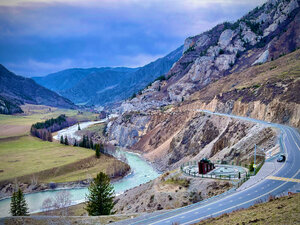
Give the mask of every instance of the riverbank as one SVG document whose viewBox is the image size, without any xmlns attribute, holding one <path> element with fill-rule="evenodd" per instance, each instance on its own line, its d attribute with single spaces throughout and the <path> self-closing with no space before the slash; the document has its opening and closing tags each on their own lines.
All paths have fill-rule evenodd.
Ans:
<svg viewBox="0 0 300 225">
<path fill-rule="evenodd" d="M 9 183 L 1 187 L 0 188 L 0 201 L 11 197 L 14 190 L 15 190 L 16 184 L 22 190 L 24 194 L 28 194 L 41 192 L 46 191 L 51 191 L 64 190 L 80 188 L 85 188 L 89 186 L 91 181 L 92 181 L 92 178 L 88 179 L 81 180 L 66 182 L 57 183 L 53 182 L 49 183 L 42 183 L 34 184 L 22 183 L 18 182 L 17 184 L 15 183 Z M 126 166 L 126 168 L 127 169 L 118 171 L 117 176 L 111 177 L 111 182 L 114 183 L 119 181 L 123 178 L 131 174 L 130 166 Z"/>
</svg>

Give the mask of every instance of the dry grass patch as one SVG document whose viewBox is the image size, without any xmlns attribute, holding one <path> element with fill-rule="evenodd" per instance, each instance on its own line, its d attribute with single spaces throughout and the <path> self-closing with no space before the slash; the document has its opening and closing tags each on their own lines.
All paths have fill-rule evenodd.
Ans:
<svg viewBox="0 0 300 225">
<path fill-rule="evenodd" d="M 248 224 L 266 224 L 271 225 L 286 224 L 284 225 L 293 224 L 300 224 L 300 194 L 295 194 L 295 195 L 283 197 L 278 199 L 273 200 L 269 202 L 255 205 L 247 209 L 241 210 L 227 214 L 224 214 L 218 217 L 205 220 L 196 225 L 206 225 L 211 224 L 215 225 Z"/>
</svg>

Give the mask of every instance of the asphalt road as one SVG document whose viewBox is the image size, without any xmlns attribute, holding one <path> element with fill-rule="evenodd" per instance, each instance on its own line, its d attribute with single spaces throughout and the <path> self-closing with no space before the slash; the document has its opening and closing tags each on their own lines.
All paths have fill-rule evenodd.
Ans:
<svg viewBox="0 0 300 225">
<path fill-rule="evenodd" d="M 178 223 L 182 225 L 191 224 L 195 223 L 207 218 L 213 217 L 239 209 L 243 208 L 247 208 L 256 203 L 267 200 L 270 196 L 277 196 L 287 192 L 293 189 L 294 185 L 299 184 L 295 180 L 289 181 L 285 179 L 279 180 L 282 178 L 287 178 L 300 179 L 300 134 L 296 129 L 286 126 L 278 124 L 268 123 L 267 122 L 243 117 L 217 113 L 213 113 L 216 115 L 227 116 L 253 122 L 265 124 L 265 125 L 275 127 L 280 129 L 283 135 L 282 140 L 283 150 L 286 156 L 286 160 L 273 176 L 277 177 L 277 179 L 265 179 L 259 182 L 255 185 L 242 191 L 230 193 L 204 202 L 200 202 L 189 206 L 169 211 L 155 216 L 150 214 L 148 216 L 127 221 L 122 221 L 126 224 L 154 224 L 165 225 L 174 223 Z M 208 113 L 212 113 L 204 110 L 198 110 Z"/>
</svg>

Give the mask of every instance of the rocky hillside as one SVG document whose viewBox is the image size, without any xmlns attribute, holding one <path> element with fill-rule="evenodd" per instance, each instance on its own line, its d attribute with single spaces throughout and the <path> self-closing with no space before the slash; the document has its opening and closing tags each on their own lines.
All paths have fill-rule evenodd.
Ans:
<svg viewBox="0 0 300 225">
<path fill-rule="evenodd" d="M 114 208 L 119 214 L 141 212 L 152 212 L 156 210 L 165 210 L 177 208 L 192 204 L 203 200 L 222 193 L 226 191 L 232 187 L 231 182 L 211 179 L 200 179 L 186 176 L 177 171 L 171 171 L 173 172 L 168 172 L 162 175 L 158 178 L 152 181 L 129 190 L 122 194 L 116 197 L 116 204 Z"/>
<path fill-rule="evenodd" d="M 0 65 L 0 113 L 5 114 L 19 113 L 23 111 L 21 109 L 19 106 L 25 103 L 42 105 L 46 105 L 55 107 L 66 108 L 77 108 L 70 100 L 60 96 L 56 93 L 49 90 L 37 84 L 31 79 L 18 76 L 11 72 L 7 70 L 4 66 Z"/>
<path fill-rule="evenodd" d="M 33 79 L 38 83 L 61 94 L 61 95 L 70 99 L 77 104 L 98 105 L 104 105 L 110 103 L 114 103 L 128 98 L 140 90 L 145 88 L 148 84 L 160 76 L 166 74 L 177 60 L 181 57 L 183 46 L 182 46 L 177 49 L 166 56 L 158 59 L 142 67 L 136 68 L 128 68 L 124 67 L 114 68 L 109 67 L 84 69 L 71 69 L 62 71 L 43 77 L 34 77 Z"/>
<path fill-rule="evenodd" d="M 241 72 L 235 73 L 223 78 L 212 84 L 193 94 L 190 99 L 181 104 L 180 108 L 183 110 L 190 109 L 204 109 L 226 113 L 231 113 L 243 116 L 248 116 L 259 119 L 279 123 L 286 123 L 296 127 L 300 127 L 300 95 L 299 91 L 300 81 L 300 50 L 297 51 L 265 64 L 252 67 Z"/>
<path fill-rule="evenodd" d="M 109 122 L 106 130 L 108 142 L 129 148 L 134 151 L 141 153 L 144 157 L 153 163 L 159 170 L 164 171 L 170 170 L 178 168 L 181 164 L 188 161 L 199 160 L 205 157 L 214 160 L 224 160 L 228 162 L 240 163 L 244 165 L 249 164 L 253 160 L 254 144 L 258 145 L 266 150 L 274 153 L 278 151 L 276 131 L 267 127 L 231 118 L 214 115 L 210 115 L 200 112 L 195 112 L 191 110 L 182 111 L 179 107 L 173 107 L 163 111 L 160 110 L 142 114 L 138 112 L 132 112 L 119 117 L 113 121 Z"/>
<path fill-rule="evenodd" d="M 271 121 L 290 123 L 291 125 L 299 126 L 298 102 L 300 97 L 295 93 L 299 75 L 297 54 L 292 55 L 289 60 L 293 60 L 293 68 L 289 67 L 290 61 L 287 64 L 282 63 L 282 66 L 285 66 L 285 72 L 280 67 L 274 67 L 278 58 L 280 60 L 283 55 L 290 53 L 300 47 L 300 8 L 297 0 L 287 0 L 287 1 L 271 0 L 256 8 L 234 23 L 228 22 L 218 25 L 207 32 L 185 39 L 183 56 L 174 65 L 164 79 L 155 82 L 134 99 L 126 101 L 116 111 L 120 112 L 145 110 L 145 109 L 154 109 L 168 104 L 176 104 L 192 97 L 195 100 L 195 96 L 202 96 L 204 92 L 214 85 L 215 90 L 222 89 L 223 92 L 228 92 L 227 96 L 221 97 L 224 105 L 234 104 L 232 101 L 238 100 L 243 94 L 247 94 L 247 103 L 254 102 L 245 107 L 251 107 L 249 109 L 233 109 L 229 107 L 229 110 L 221 110 L 223 112 L 233 112 L 244 111 L 241 115 L 257 117 L 257 113 L 251 112 L 254 104 L 260 104 L 262 106 L 257 110 L 268 111 L 266 114 L 273 116 L 260 115 L 259 118 L 264 118 Z M 234 93 L 229 93 L 232 87 L 239 85 L 241 88 L 244 81 L 249 87 L 257 87 L 263 84 L 248 78 L 252 78 L 252 71 L 257 71 L 259 74 L 266 73 L 265 79 L 273 79 L 267 84 L 267 80 L 260 80 L 260 82 L 265 82 L 266 85 L 259 90 L 259 96 L 251 97 L 251 92 L 244 89 L 239 95 L 232 96 Z M 273 107 L 274 101 L 271 101 L 273 90 L 279 101 L 282 97 L 285 101 L 292 104 L 284 112 L 281 105 L 279 115 L 276 115 L 278 107 Z M 231 86 L 221 87 L 221 80 L 231 79 Z M 273 73 L 266 71 L 266 67 L 259 66 L 262 64 L 271 63 L 274 68 L 267 67 Z M 281 80 L 284 80 L 284 84 L 279 81 L 280 74 L 283 72 L 285 73 L 285 77 L 281 76 Z M 273 86 L 272 91 L 266 92 L 270 85 Z M 290 69 L 293 69 L 293 76 L 288 75 Z M 259 71 L 259 68 L 265 68 L 264 71 Z M 289 88 L 283 89 L 286 84 Z M 247 76 L 243 72 L 248 71 Z M 272 78 L 277 77 L 276 81 Z M 280 82 L 277 85 L 274 82 Z M 218 111 L 219 108 L 213 109 Z M 226 97 L 226 104 L 224 97 Z"/>
</svg>

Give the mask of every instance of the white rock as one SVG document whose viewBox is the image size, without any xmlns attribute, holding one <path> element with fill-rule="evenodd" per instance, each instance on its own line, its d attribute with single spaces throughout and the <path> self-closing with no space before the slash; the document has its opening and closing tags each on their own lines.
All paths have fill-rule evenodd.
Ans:
<svg viewBox="0 0 300 225">
<path fill-rule="evenodd" d="M 242 36 L 243 36 L 243 40 L 246 42 L 252 44 L 250 45 L 255 45 L 257 42 L 257 35 L 251 31 L 249 30 L 245 30 L 247 31 L 243 31 Z"/>
<path fill-rule="evenodd" d="M 219 70 L 220 71 L 226 70 L 230 68 L 230 64 L 234 63 L 235 61 L 235 56 L 236 58 L 235 54 L 227 55 L 229 54 L 222 54 L 224 55 L 220 55 L 215 61 L 215 65 Z"/>
<path fill-rule="evenodd" d="M 204 45 L 208 44 L 209 40 L 210 40 L 209 35 L 208 37 L 205 33 L 204 35 L 200 35 L 200 36 L 196 42 L 196 46 L 199 47 L 206 46 Z"/>
<path fill-rule="evenodd" d="M 192 66 L 187 75 L 188 78 L 193 81 L 200 81 L 200 80 L 205 83 L 206 82 L 202 79 L 204 78 L 205 80 L 205 77 L 209 77 L 211 73 L 211 67 L 213 66 L 213 62 L 214 58 L 212 57 L 202 56 L 204 57 L 197 58 L 195 62 Z"/>
<path fill-rule="evenodd" d="M 211 46 L 207 51 L 207 55 L 211 57 L 215 57 L 218 56 L 221 48 L 218 46 Z"/>
<path fill-rule="evenodd" d="M 275 23 L 271 24 L 268 28 L 265 29 L 263 36 L 264 37 L 268 36 L 269 34 L 277 29 L 278 25 L 277 23 Z"/>
<path fill-rule="evenodd" d="M 219 45 L 222 47 L 220 48 L 224 48 L 229 45 L 229 44 L 233 38 L 234 36 L 234 31 L 230 29 L 226 29 L 228 30 L 224 30 L 220 36 L 219 41 Z"/>
<path fill-rule="evenodd" d="M 190 37 L 186 39 L 184 43 L 183 52 L 183 53 L 193 45 L 193 43 L 194 43 L 192 38 Z"/>
<path fill-rule="evenodd" d="M 269 50 L 268 49 L 262 53 L 259 57 L 252 65 L 261 64 L 266 62 L 269 56 Z"/>
</svg>

